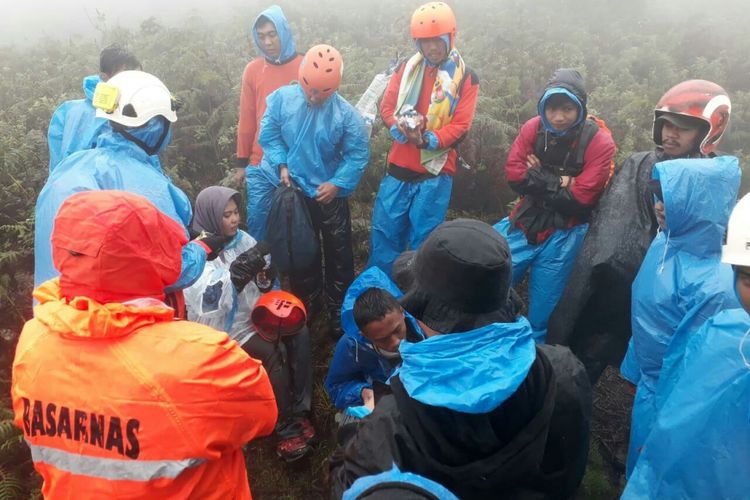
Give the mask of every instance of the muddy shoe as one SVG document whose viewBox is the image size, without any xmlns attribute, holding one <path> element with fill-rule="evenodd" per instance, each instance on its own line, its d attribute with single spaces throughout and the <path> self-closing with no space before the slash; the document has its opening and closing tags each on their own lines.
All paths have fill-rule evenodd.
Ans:
<svg viewBox="0 0 750 500">
<path fill-rule="evenodd" d="M 302 430 L 302 435 L 308 444 L 314 444 L 315 442 L 316 432 L 314 427 L 308 418 L 304 418 L 300 423 L 302 427 L 303 431 Z"/>
<path fill-rule="evenodd" d="M 303 457 L 312 450 L 304 436 L 300 435 L 295 437 L 280 440 L 277 445 L 276 450 L 278 456 L 286 462 L 293 462 Z"/>
</svg>

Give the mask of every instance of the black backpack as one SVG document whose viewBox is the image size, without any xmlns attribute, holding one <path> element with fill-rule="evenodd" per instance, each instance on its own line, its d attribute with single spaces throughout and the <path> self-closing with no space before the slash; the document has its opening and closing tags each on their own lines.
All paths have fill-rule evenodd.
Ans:
<svg viewBox="0 0 750 500">
<path fill-rule="evenodd" d="M 546 167 L 551 168 L 558 176 L 569 176 L 574 177 L 580 174 L 583 168 L 584 158 L 585 152 L 591 141 L 601 128 L 611 135 L 603 120 L 598 119 L 592 115 L 588 115 L 587 119 L 583 122 L 577 135 L 569 142 L 563 157 L 555 161 L 547 157 L 545 141 L 556 141 L 547 137 L 540 123 L 537 133 L 534 145 L 534 153 Z"/>
<path fill-rule="evenodd" d="M 298 188 L 281 185 L 275 190 L 271 208 L 267 222 L 266 241 L 271 247 L 271 255 L 273 264 L 280 272 L 285 273 L 306 269 L 310 267 L 319 260 L 320 251 L 318 238 L 311 219 L 303 194 Z"/>
</svg>

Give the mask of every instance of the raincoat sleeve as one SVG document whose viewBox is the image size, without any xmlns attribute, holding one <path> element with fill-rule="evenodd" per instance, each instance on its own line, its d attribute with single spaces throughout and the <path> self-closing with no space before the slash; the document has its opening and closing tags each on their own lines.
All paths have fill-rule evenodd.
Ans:
<svg viewBox="0 0 750 500">
<path fill-rule="evenodd" d="M 326 390 L 337 409 L 343 409 L 349 406 L 363 405 L 361 394 L 363 388 L 372 388 L 372 384 L 369 383 L 364 375 L 362 368 L 358 363 L 356 357 L 357 344 L 355 340 L 345 335 L 338 342 L 332 358 L 327 376 L 324 383 Z"/>
<path fill-rule="evenodd" d="M 381 116 L 388 130 L 392 126 L 396 124 L 395 109 L 397 103 L 398 93 L 405 65 L 403 61 L 399 66 L 390 80 L 382 98 L 380 108 Z"/>
<path fill-rule="evenodd" d="M 182 248 L 182 264 L 180 276 L 176 282 L 165 289 L 166 292 L 169 293 L 185 289 L 195 283 L 201 275 L 205 266 L 207 254 L 205 250 L 198 243 L 190 242 Z"/>
<path fill-rule="evenodd" d="M 49 167 L 50 173 L 56 165 L 62 160 L 62 144 L 64 129 L 65 119 L 67 108 L 67 102 L 60 105 L 53 114 L 48 129 Z"/>
<path fill-rule="evenodd" d="M 253 75 L 251 64 L 247 64 L 243 74 L 240 95 L 240 101 L 239 118 L 237 136 L 237 158 L 249 158 L 251 154 L 257 128 L 256 101 L 254 82 L 254 73 Z"/>
<path fill-rule="evenodd" d="M 342 160 L 334 175 L 329 182 L 340 188 L 343 196 L 348 196 L 354 191 L 367 165 L 369 158 L 369 139 L 361 116 L 349 105 L 345 102 L 346 110 L 345 115 L 344 131 L 341 141 L 341 150 Z"/>
<path fill-rule="evenodd" d="M 262 118 L 258 140 L 264 152 L 264 157 L 275 171 L 281 164 L 286 165 L 289 148 L 285 142 L 282 133 L 282 119 L 281 115 L 282 99 L 282 95 L 279 91 L 275 91 L 266 98 L 267 108 Z"/>
<path fill-rule="evenodd" d="M 224 452 L 237 449 L 253 438 L 269 435 L 273 431 L 277 416 L 277 408 L 271 384 L 261 362 L 248 356 L 237 343 L 223 333 L 217 344 L 206 342 L 200 352 L 205 353 L 202 358 L 194 359 L 191 368 L 191 383 L 194 387 L 192 400 L 180 402 L 186 415 L 186 428 L 191 430 L 194 439 L 198 440 L 199 450 L 206 450 L 218 458 Z"/>
<path fill-rule="evenodd" d="M 451 147 L 464 137 L 468 132 L 471 126 L 474 116 L 477 100 L 479 93 L 479 82 L 478 78 L 474 72 L 467 68 L 467 74 L 463 83 L 458 103 L 450 123 L 436 130 L 432 131 L 438 139 L 440 149 Z"/>
<path fill-rule="evenodd" d="M 504 168 L 507 181 L 512 189 L 519 194 L 523 195 L 530 194 L 541 194 L 546 190 L 547 182 L 541 177 L 546 171 L 540 168 L 528 168 L 527 163 L 527 156 L 533 153 L 534 143 L 539 123 L 539 117 L 535 117 L 524 123 L 512 145 Z"/>
</svg>

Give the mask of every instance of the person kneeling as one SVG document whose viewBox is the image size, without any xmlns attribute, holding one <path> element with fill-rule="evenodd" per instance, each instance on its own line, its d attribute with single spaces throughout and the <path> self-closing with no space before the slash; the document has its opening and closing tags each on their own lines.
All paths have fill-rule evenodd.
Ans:
<svg viewBox="0 0 750 500">
<path fill-rule="evenodd" d="M 412 316 L 404 312 L 397 299 L 402 293 L 380 268 L 370 268 L 359 276 L 352 284 L 344 298 L 341 321 L 344 334 L 338 341 L 325 382 L 325 387 L 333 403 L 342 413 L 337 418 L 342 425 L 371 413 L 382 394 L 391 393 L 386 382 L 401 361 L 398 349 L 401 341 L 408 337 L 415 341 L 424 337 Z"/>
</svg>

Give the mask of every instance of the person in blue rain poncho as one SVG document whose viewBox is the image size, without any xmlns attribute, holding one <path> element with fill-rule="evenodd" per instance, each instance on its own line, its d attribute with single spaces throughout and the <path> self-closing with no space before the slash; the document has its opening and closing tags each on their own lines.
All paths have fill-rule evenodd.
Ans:
<svg viewBox="0 0 750 500">
<path fill-rule="evenodd" d="M 715 158 L 671 160 L 655 164 L 651 188 L 654 193 L 655 211 L 661 230 L 649 248 L 632 287 L 632 341 L 621 367 L 621 374 L 637 387 L 633 408 L 626 474 L 630 475 L 655 418 L 655 395 L 665 354 L 670 350 L 680 352 L 682 343 L 716 312 L 737 305 L 732 285 L 731 268 L 720 263 L 721 246 L 730 212 L 735 203 L 740 183 L 740 171 L 737 158 L 724 156 Z M 680 336 L 674 336 L 677 330 L 685 332 Z"/>
<path fill-rule="evenodd" d="M 392 469 L 375 475 L 359 478 L 343 495 L 342 500 L 436 500 L 458 500 L 458 498 L 440 484 L 418 475 L 406 472 L 401 472 L 395 464 Z"/>
<path fill-rule="evenodd" d="M 144 196 L 165 214 L 183 225 L 187 234 L 192 215 L 190 200 L 164 173 L 153 158 L 170 143 L 171 125 L 177 119 L 174 100 L 168 90 L 158 78 L 140 71 L 124 71 L 112 78 L 102 90 L 110 94 L 111 113 L 97 108 L 97 116 L 108 119 L 105 129 L 98 137 L 96 148 L 75 153 L 59 164 L 50 175 L 36 202 L 35 237 L 35 286 L 59 274 L 52 264 L 50 241 L 54 218 L 63 201 L 72 194 L 79 191 L 112 189 L 128 191 Z M 189 286 L 200 276 L 207 258 L 214 258 L 227 240 L 225 236 L 205 233 L 182 248 L 182 271 L 176 283 L 166 291 L 173 292 Z M 96 252 L 96 243 L 92 241 L 91 251 Z"/>
<path fill-rule="evenodd" d="M 734 285 L 741 308 L 729 309 L 717 313 L 696 332 L 679 331 L 674 334 L 686 336 L 685 347 L 677 356 L 667 355 L 657 391 L 658 411 L 651 431 L 644 443 L 640 455 L 623 494 L 623 499 L 658 498 L 746 498 L 748 494 L 747 474 L 750 469 L 750 334 L 750 206 L 750 196 L 745 196 L 736 206 L 729 221 L 727 240 L 722 253 L 722 262 L 734 267 Z"/>
<path fill-rule="evenodd" d="M 261 166 L 268 178 L 287 186 L 294 184 L 303 192 L 314 230 L 321 237 L 325 264 L 325 277 L 319 260 L 306 269 L 295 270 L 289 275 L 292 292 L 304 301 L 310 315 L 315 317 L 323 291 L 333 331 L 338 334 L 338 317 L 344 294 L 354 277 L 353 255 L 351 241 L 351 224 L 348 199 L 356 187 L 369 159 L 368 136 L 361 117 L 354 107 L 336 92 L 341 82 L 343 61 L 337 50 L 329 45 L 316 45 L 308 51 L 299 69 L 299 85 L 284 86 L 272 93 L 267 100 L 267 108 L 262 120 L 259 141 L 264 151 Z"/>
<path fill-rule="evenodd" d="M 280 6 L 272 5 L 260 13 L 254 21 L 252 27 L 252 36 L 259 56 L 248 63 L 243 73 L 240 94 L 239 117 L 237 129 L 237 167 L 235 177 L 238 184 L 244 184 L 247 189 L 247 221 L 249 234 L 259 240 L 264 240 L 268 215 L 272 204 L 273 193 L 278 181 L 277 174 L 268 179 L 266 173 L 259 166 L 264 151 L 258 143 L 260 123 L 266 109 L 266 99 L 275 90 L 296 80 L 302 55 L 297 53 L 290 25 Z"/>
<path fill-rule="evenodd" d="M 340 445 L 331 459 L 332 497 L 337 498 L 359 478 L 391 470 L 395 464 L 401 471 L 414 473 L 438 482 L 460 498 L 486 498 L 571 497 L 582 478 L 587 458 L 591 393 L 584 367 L 565 347 L 535 345 L 529 321 L 518 315 L 518 298 L 510 288 L 512 270 L 508 243 L 490 226 L 479 221 L 460 219 L 438 225 L 408 263 L 414 278 L 400 302 L 417 320 L 427 339 L 418 342 L 402 341 L 399 349 L 403 364 L 390 379 L 391 394 L 381 398 L 372 414 L 362 420 L 348 436 L 340 436 Z"/>
<path fill-rule="evenodd" d="M 48 128 L 49 170 L 50 174 L 59 163 L 70 155 L 78 151 L 93 148 L 96 144 L 97 138 L 107 123 L 106 119 L 96 117 L 92 101 L 97 83 L 105 82 L 118 73 L 125 70 L 141 70 L 141 64 L 133 54 L 118 45 L 111 45 L 101 50 L 100 59 L 99 74 L 86 76 L 83 80 L 84 99 L 69 100 L 62 103 L 53 114 Z"/>
<path fill-rule="evenodd" d="M 406 338 L 416 341 L 424 337 L 412 316 L 404 312 L 396 300 L 402 293 L 384 272 L 377 268 L 371 268 L 359 275 L 347 291 L 342 306 L 341 321 L 344 334 L 337 343 L 325 382 L 325 388 L 336 407 L 353 416 L 368 414 L 374 409 L 376 401 L 381 394 L 376 395 L 375 391 L 387 392 L 385 383 L 401 361 L 397 346 Z"/>
</svg>

